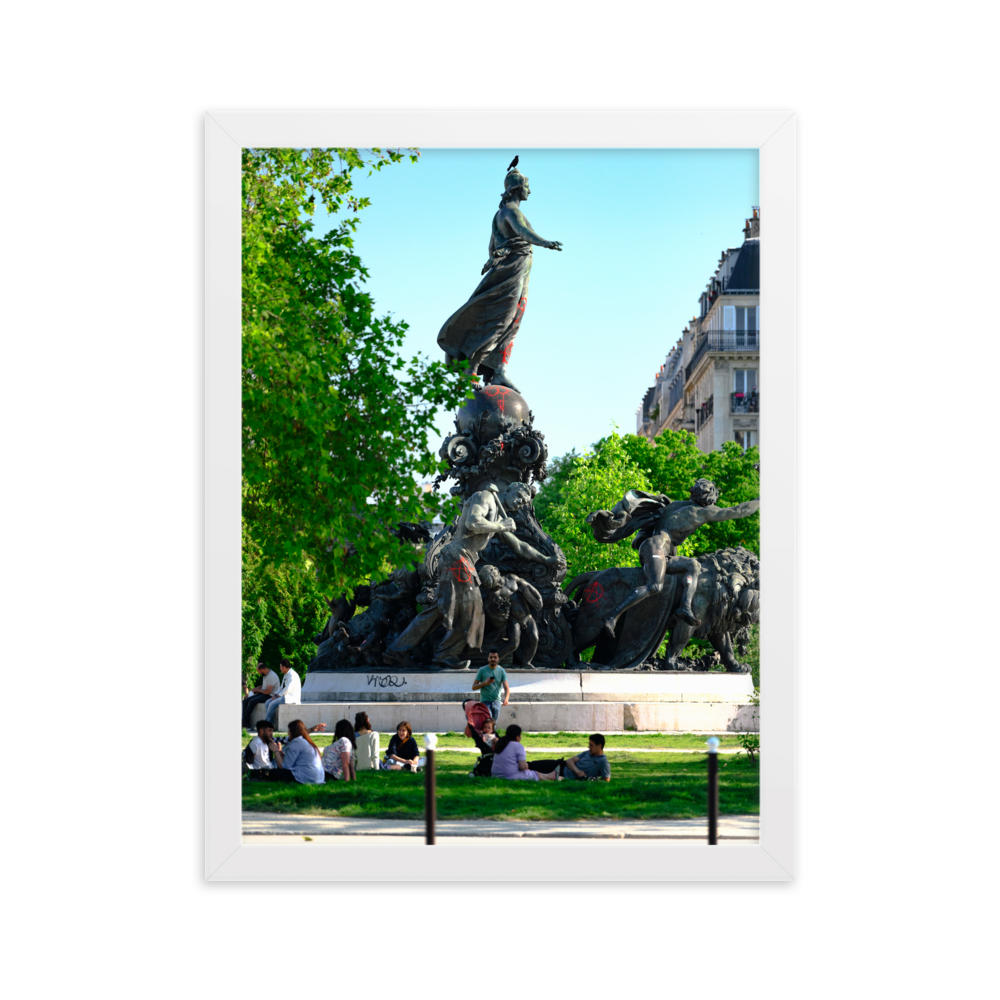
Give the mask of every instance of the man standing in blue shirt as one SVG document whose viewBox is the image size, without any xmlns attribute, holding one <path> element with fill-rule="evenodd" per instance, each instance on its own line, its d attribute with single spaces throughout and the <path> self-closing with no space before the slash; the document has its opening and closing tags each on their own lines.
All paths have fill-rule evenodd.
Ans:
<svg viewBox="0 0 1000 1000">
<path fill-rule="evenodd" d="M 505 670 L 499 666 L 499 652 L 494 648 L 488 652 L 488 665 L 479 669 L 472 687 L 472 691 L 478 691 L 481 702 L 488 705 L 494 722 L 498 720 L 500 708 L 508 704 L 510 691 Z M 502 689 L 503 695 L 502 703 L 500 699 Z"/>
</svg>

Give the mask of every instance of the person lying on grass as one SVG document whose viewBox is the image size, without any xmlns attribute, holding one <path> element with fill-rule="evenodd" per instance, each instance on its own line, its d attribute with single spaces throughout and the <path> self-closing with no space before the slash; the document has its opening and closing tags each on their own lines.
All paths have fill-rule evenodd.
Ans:
<svg viewBox="0 0 1000 1000">
<path fill-rule="evenodd" d="M 569 758 L 566 762 L 564 776 L 568 779 L 586 780 L 591 779 L 601 779 L 610 782 L 610 765 L 607 757 L 604 753 L 605 737 L 600 734 L 594 734 L 589 737 L 589 747 L 587 751 Z"/>
<path fill-rule="evenodd" d="M 356 773 L 353 755 L 356 748 L 356 739 L 353 726 L 347 719 L 341 719 L 336 724 L 333 742 L 322 752 L 322 762 L 327 781 L 345 780 L 344 781 L 356 780 Z"/>
<path fill-rule="evenodd" d="M 522 730 L 515 724 L 508 726 L 503 737 L 494 744 L 494 755 L 492 767 L 492 777 L 525 780 L 560 780 L 556 769 L 546 773 L 532 770 L 526 760 L 525 750 L 520 741 Z"/>
<path fill-rule="evenodd" d="M 391 738 L 381 769 L 386 770 L 398 771 L 404 769 L 416 772 L 419 753 L 416 741 L 412 738 L 412 728 L 408 722 L 403 721 L 398 724 L 396 734 Z"/>
</svg>

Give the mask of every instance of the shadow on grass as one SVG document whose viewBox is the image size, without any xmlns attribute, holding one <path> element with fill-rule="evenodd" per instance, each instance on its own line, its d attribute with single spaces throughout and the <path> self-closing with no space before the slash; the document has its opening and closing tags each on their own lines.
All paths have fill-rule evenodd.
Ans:
<svg viewBox="0 0 1000 1000">
<path fill-rule="evenodd" d="M 613 771 L 611 783 L 587 781 L 539 782 L 467 777 L 475 757 L 442 751 L 437 754 L 437 814 L 440 819 L 557 820 L 692 818 L 707 815 L 707 769 L 704 755 L 643 754 L 607 753 Z M 318 785 L 278 784 L 243 780 L 243 806 L 244 810 L 352 817 L 413 819 L 423 816 L 424 776 L 395 772 L 370 771 L 359 773 L 357 782 Z M 720 761 L 720 812 L 724 814 L 755 814 L 759 812 L 759 769 L 742 756 Z"/>
</svg>

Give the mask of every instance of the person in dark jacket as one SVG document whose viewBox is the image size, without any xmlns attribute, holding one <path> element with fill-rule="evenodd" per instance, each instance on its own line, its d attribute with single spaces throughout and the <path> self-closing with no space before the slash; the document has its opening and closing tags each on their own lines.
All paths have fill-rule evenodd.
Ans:
<svg viewBox="0 0 1000 1000">
<path fill-rule="evenodd" d="M 412 735 L 412 728 L 408 722 L 403 721 L 398 724 L 396 733 L 391 739 L 386 752 L 385 758 L 381 766 L 383 770 L 399 771 L 404 769 L 414 771 L 418 769 L 419 750 L 416 742 Z"/>
</svg>

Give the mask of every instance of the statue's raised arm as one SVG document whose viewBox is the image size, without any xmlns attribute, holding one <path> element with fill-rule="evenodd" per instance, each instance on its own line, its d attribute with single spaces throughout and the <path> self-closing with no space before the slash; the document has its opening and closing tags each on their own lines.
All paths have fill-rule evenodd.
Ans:
<svg viewBox="0 0 1000 1000">
<path fill-rule="evenodd" d="M 750 516 L 758 510 L 760 506 L 759 498 L 729 507 L 721 508 L 713 504 L 699 509 L 699 513 L 702 519 L 702 523 L 718 523 L 728 520 L 739 519 Z"/>
</svg>

